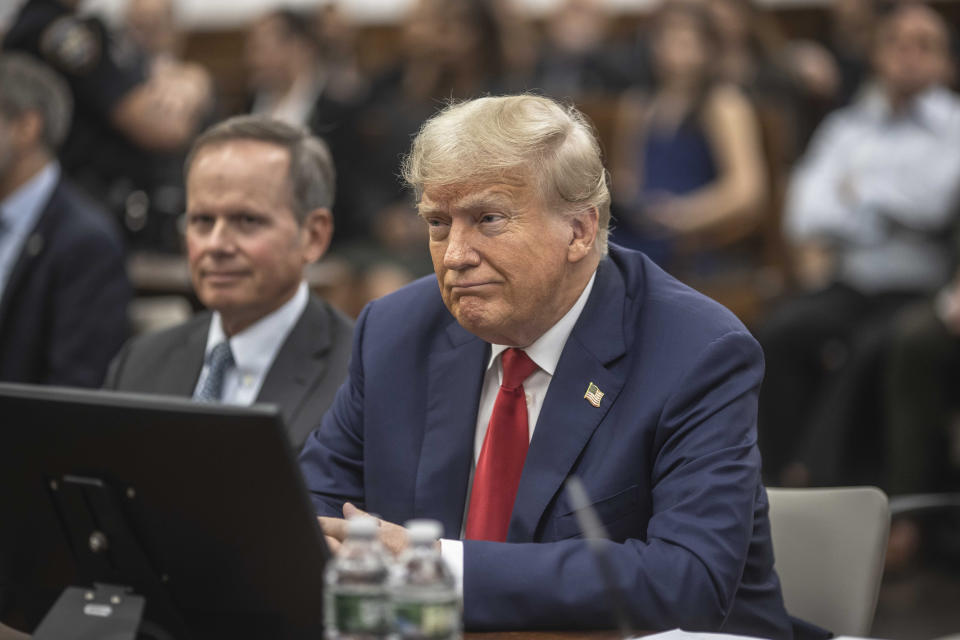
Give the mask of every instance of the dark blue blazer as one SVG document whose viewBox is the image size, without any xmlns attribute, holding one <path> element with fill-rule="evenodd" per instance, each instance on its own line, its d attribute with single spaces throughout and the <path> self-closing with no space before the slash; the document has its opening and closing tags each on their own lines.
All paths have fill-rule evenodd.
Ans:
<svg viewBox="0 0 960 640">
<path fill-rule="evenodd" d="M 576 628 L 612 626 L 615 621 L 604 584 L 562 489 L 568 475 L 581 477 L 612 540 L 606 548 L 638 629 L 684 628 L 783 638 L 793 636 L 773 565 L 766 493 L 761 483 L 755 424 L 763 361 L 759 346 L 732 313 L 664 273 L 642 254 L 611 246 L 609 256 L 601 261 L 589 300 L 564 348 L 534 431 L 505 543 L 464 541 L 464 617 L 468 629 Z M 489 345 L 462 328 L 444 307 L 435 278 L 429 277 L 368 305 L 358 320 L 349 377 L 301 455 L 301 467 L 318 514 L 338 516 L 346 500 L 396 523 L 420 516 L 441 520 L 447 537 L 460 537 L 471 471 L 477 411 Z M 583 397 L 591 381 L 605 394 L 598 409 Z"/>
<path fill-rule="evenodd" d="M 0 381 L 87 387 L 99 387 L 104 378 L 108 365 L 128 335 L 127 307 L 132 294 L 125 268 L 123 245 L 119 233 L 105 214 L 61 178 L 22 250 L 0 299 Z"/>
</svg>

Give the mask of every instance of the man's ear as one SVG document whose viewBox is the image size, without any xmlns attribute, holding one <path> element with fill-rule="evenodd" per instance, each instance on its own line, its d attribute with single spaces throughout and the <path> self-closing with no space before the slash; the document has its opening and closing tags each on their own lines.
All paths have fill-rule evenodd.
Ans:
<svg viewBox="0 0 960 640">
<path fill-rule="evenodd" d="M 44 125 L 43 118 L 39 112 L 35 111 L 26 111 L 14 120 L 11 128 L 16 144 L 22 149 L 29 149 L 43 144 L 43 131 Z"/>
<path fill-rule="evenodd" d="M 318 261 L 326 252 L 329 247 L 333 235 L 334 225 L 332 214 L 328 208 L 318 208 L 309 212 L 305 217 L 301 225 L 304 261 L 308 264 Z"/>
<path fill-rule="evenodd" d="M 578 262 L 590 254 L 595 248 L 598 241 L 599 219 L 599 212 L 595 205 L 572 214 L 569 220 L 571 228 L 571 235 L 568 247 L 568 261 L 572 263 Z"/>
</svg>

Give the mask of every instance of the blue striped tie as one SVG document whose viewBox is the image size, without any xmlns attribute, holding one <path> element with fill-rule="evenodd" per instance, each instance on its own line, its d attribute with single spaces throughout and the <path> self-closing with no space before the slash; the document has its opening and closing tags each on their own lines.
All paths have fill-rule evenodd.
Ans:
<svg viewBox="0 0 960 640">
<path fill-rule="evenodd" d="M 219 402 L 222 398 L 224 380 L 227 370 L 234 365 L 234 359 L 228 342 L 224 341 L 214 346 L 210 353 L 208 371 L 201 385 L 194 395 L 195 399 L 202 402 Z"/>
</svg>

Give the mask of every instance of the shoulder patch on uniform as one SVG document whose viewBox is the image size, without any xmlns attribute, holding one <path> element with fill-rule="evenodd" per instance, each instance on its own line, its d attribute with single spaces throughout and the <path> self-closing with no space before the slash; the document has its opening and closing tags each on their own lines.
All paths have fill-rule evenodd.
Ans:
<svg viewBox="0 0 960 640">
<path fill-rule="evenodd" d="M 46 60 L 68 73 L 81 75 L 89 72 L 99 63 L 102 52 L 102 41 L 100 35 L 92 25 L 72 15 L 59 18 L 50 24 L 43 32 L 40 39 L 40 48 Z"/>
</svg>

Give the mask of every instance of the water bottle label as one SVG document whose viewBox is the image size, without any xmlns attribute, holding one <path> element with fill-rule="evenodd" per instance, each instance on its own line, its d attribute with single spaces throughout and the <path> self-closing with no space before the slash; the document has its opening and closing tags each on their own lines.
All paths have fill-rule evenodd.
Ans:
<svg viewBox="0 0 960 640">
<path fill-rule="evenodd" d="M 401 636 L 425 638 L 445 638 L 452 637 L 459 628 L 459 609 L 455 602 L 440 602 L 436 603 L 394 603 L 394 620 L 397 630 Z"/>
<path fill-rule="evenodd" d="M 341 593 L 333 595 L 333 608 L 335 619 L 335 625 L 338 631 L 346 633 L 384 633 L 388 628 L 386 600 L 383 596 L 373 596 L 365 594 L 345 594 Z"/>
</svg>

